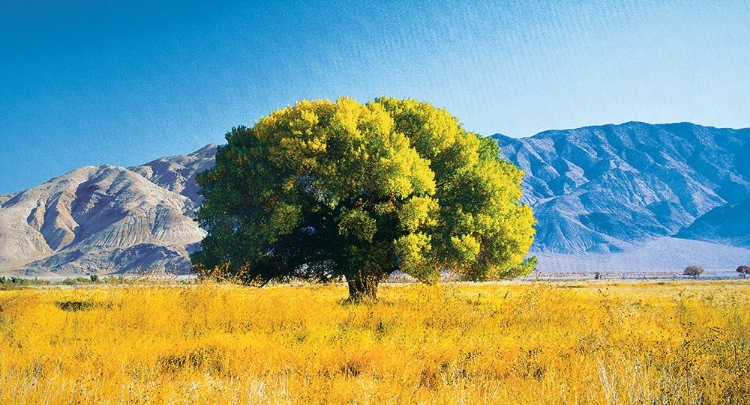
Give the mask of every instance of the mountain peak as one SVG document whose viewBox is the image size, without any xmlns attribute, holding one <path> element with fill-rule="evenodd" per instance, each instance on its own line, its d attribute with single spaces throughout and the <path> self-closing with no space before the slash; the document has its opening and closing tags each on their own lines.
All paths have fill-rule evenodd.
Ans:
<svg viewBox="0 0 750 405">
<path fill-rule="evenodd" d="M 203 199 L 199 194 L 200 188 L 195 179 L 197 174 L 213 167 L 218 146 L 214 144 L 210 144 L 188 155 L 180 155 L 157 159 L 140 166 L 131 167 L 130 170 L 134 171 L 159 186 L 180 194 L 190 199 L 197 209 Z"/>
<path fill-rule="evenodd" d="M 497 137 L 504 156 L 521 167 L 526 173 L 523 184 L 525 202 L 531 204 L 539 223 L 537 237 L 533 249 L 561 253 L 575 253 L 601 251 L 673 235 L 712 209 L 750 197 L 750 168 L 743 163 L 750 152 L 750 130 L 720 129 L 685 123 L 655 125 L 639 122 L 630 122 L 622 124 L 586 127 L 562 131 L 546 131 L 529 138 L 518 139 Z"/>
<path fill-rule="evenodd" d="M 215 156 L 218 151 L 218 145 L 211 143 L 205 146 L 194 152 L 189 154 L 188 156 L 192 156 L 210 158 L 216 157 Z"/>
</svg>

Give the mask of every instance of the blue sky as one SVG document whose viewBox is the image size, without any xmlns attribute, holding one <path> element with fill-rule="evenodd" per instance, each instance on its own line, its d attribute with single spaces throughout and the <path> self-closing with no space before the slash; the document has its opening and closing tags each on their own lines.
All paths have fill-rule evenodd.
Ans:
<svg viewBox="0 0 750 405">
<path fill-rule="evenodd" d="M 28 188 L 81 166 L 107 163 L 125 166 L 140 164 L 158 157 L 193 152 L 208 143 L 224 143 L 224 134 L 235 125 L 251 125 L 258 118 L 301 99 L 330 98 L 348 94 L 363 102 L 381 95 L 416 98 L 446 108 L 470 130 L 486 135 L 530 136 L 547 129 L 562 129 L 635 120 L 656 123 L 688 121 L 704 125 L 739 128 L 750 127 L 750 4 L 747 0 L 703 1 L 375 1 L 283 1 L 3 0 L 0 9 L 0 194 Z"/>
</svg>

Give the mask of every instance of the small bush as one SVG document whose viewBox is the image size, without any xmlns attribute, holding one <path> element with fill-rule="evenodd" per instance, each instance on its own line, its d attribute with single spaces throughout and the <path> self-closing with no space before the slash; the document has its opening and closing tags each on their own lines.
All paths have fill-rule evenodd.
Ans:
<svg viewBox="0 0 750 405">
<path fill-rule="evenodd" d="M 122 275 L 118 275 L 117 277 L 111 275 L 104 279 L 104 283 L 111 284 L 123 284 L 125 283 L 125 279 Z"/>
<path fill-rule="evenodd" d="M 55 305 L 61 310 L 71 312 L 83 311 L 87 311 L 92 310 L 98 308 L 102 309 L 111 310 L 113 306 L 112 302 L 98 302 L 87 300 L 65 300 L 63 301 L 55 301 Z"/>
<path fill-rule="evenodd" d="M 702 274 L 704 273 L 704 269 L 702 266 L 696 265 L 691 265 L 687 267 L 686 267 L 683 273 L 684 275 L 688 275 L 691 276 L 696 279 Z"/>
<path fill-rule="evenodd" d="M 64 311 L 84 311 L 89 310 L 94 308 L 94 303 L 87 301 L 59 301 L 55 303 L 57 307 Z"/>
</svg>

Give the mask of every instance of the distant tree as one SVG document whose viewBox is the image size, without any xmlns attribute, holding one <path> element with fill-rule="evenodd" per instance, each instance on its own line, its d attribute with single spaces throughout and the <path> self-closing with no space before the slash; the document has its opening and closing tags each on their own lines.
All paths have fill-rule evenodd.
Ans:
<svg viewBox="0 0 750 405">
<path fill-rule="evenodd" d="M 696 265 L 691 265 L 687 267 L 686 267 L 683 273 L 685 275 L 693 276 L 693 278 L 697 279 L 700 275 L 704 273 L 704 269 L 702 266 Z"/>
<path fill-rule="evenodd" d="M 746 274 L 750 274 L 750 266 L 742 265 L 738 267 L 737 267 L 736 271 L 740 273 L 740 275 L 742 278 L 746 278 Z"/>
<path fill-rule="evenodd" d="M 376 299 L 377 284 L 397 269 L 429 284 L 438 280 L 441 270 L 449 270 L 465 280 L 503 279 L 530 273 L 536 260 L 523 260 L 533 240 L 535 222 L 530 207 L 520 204 L 522 171 L 501 157 L 496 142 L 465 131 L 454 116 L 425 102 L 382 98 L 363 105 L 347 97 L 334 102 L 325 100 L 300 102 L 259 119 L 252 128 L 238 127 L 226 135 L 227 145 L 219 147 L 215 167 L 197 177 L 205 199 L 196 217 L 208 233 L 197 252 L 190 255 L 196 271 L 204 276 L 233 277 L 249 283 L 296 277 L 324 281 L 343 276 L 349 285 L 350 300 Z"/>
</svg>

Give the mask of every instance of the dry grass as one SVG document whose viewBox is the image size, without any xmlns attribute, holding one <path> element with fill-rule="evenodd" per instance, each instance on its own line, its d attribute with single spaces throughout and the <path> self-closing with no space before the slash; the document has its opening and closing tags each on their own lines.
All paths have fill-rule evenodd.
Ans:
<svg viewBox="0 0 750 405">
<path fill-rule="evenodd" d="M 626 404 L 746 403 L 750 401 L 750 283 L 701 281 L 656 283 L 553 282 L 427 286 L 381 286 L 377 305 L 343 305 L 344 286 L 273 286 L 260 289 L 223 285 L 175 286 L 144 286 L 0 291 L 0 404 L 134 403 L 208 403 L 403 404 L 410 403 L 473 404 L 477 403 Z"/>
</svg>

